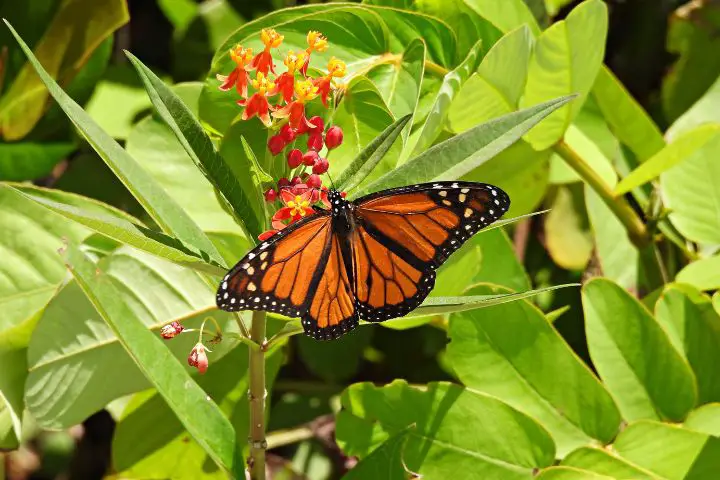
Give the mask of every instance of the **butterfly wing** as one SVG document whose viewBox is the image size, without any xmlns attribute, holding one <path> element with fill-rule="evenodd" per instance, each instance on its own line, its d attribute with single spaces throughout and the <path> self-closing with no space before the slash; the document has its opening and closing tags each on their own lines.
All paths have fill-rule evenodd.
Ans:
<svg viewBox="0 0 720 480">
<path fill-rule="evenodd" d="M 330 239 L 329 251 L 318 283 L 311 300 L 307 311 L 302 317 L 302 324 L 306 334 L 318 340 L 331 340 L 339 337 L 355 328 L 358 324 L 358 315 L 356 309 L 356 303 L 351 281 L 351 272 L 348 271 L 341 246 L 342 239 L 337 233 L 333 233 Z"/>
<path fill-rule="evenodd" d="M 332 237 L 330 214 L 320 212 L 291 225 L 259 245 L 238 262 L 222 280 L 216 296 L 217 307 L 227 311 L 250 310 L 263 310 L 293 317 L 299 317 L 306 312 L 314 286 L 319 282 L 322 268 L 329 253 L 330 241 Z"/>
<path fill-rule="evenodd" d="M 381 321 L 404 315 L 418 306 L 426 297 L 434 285 L 435 271 L 456 250 L 475 233 L 500 218 L 509 208 L 511 202 L 505 192 L 492 185 L 469 182 L 436 182 L 387 190 L 372 194 L 354 201 L 357 227 L 351 237 L 355 273 L 354 283 L 360 317 L 369 321 Z"/>
</svg>

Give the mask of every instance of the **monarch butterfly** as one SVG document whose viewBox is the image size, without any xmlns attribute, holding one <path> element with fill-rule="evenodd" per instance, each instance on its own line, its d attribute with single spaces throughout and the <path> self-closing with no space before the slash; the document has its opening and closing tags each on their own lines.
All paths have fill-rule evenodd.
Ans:
<svg viewBox="0 0 720 480">
<path fill-rule="evenodd" d="M 216 298 L 218 307 L 227 311 L 264 310 L 292 317 L 301 317 L 305 333 L 317 340 L 335 339 L 354 329 L 360 320 L 379 322 L 404 315 L 416 308 L 433 288 L 437 269 L 456 250 L 475 233 L 500 218 L 510 207 L 510 199 L 502 189 L 488 184 L 456 181 L 428 183 L 380 191 L 351 202 L 344 199 L 338 191 L 330 190 L 328 194 L 330 209 L 316 208 L 316 213 L 290 225 L 256 247 L 235 265 L 221 281 Z"/>
</svg>

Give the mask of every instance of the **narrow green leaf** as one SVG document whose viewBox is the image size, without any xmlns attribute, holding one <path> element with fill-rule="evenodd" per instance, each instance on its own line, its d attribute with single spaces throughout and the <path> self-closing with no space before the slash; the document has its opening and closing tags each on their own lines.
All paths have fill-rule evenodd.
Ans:
<svg viewBox="0 0 720 480">
<path fill-rule="evenodd" d="M 630 425 L 620 433 L 613 445 L 613 449 L 619 456 L 664 478 L 671 479 L 701 480 L 715 478 L 720 470 L 720 438 L 694 431 L 683 429 L 677 426 L 653 421 L 641 421 Z M 668 448 L 672 453 L 668 455 Z"/>
<path fill-rule="evenodd" d="M 405 126 L 411 119 L 412 115 L 407 115 L 399 119 L 389 126 L 371 142 L 364 149 L 341 174 L 336 180 L 339 190 L 348 191 L 356 187 L 372 172 L 375 167 L 384 157 L 393 145 Z"/>
<path fill-rule="evenodd" d="M 717 367 L 720 363 L 720 317 L 714 310 L 710 297 L 687 285 L 670 284 L 666 287 L 655 306 L 656 318 L 665 331 L 676 350 L 681 353 L 690 365 L 695 375 L 698 389 L 698 403 L 720 402 L 720 378 L 717 374 Z"/>
<path fill-rule="evenodd" d="M 603 64 L 592 87 L 592 93 L 603 115 L 613 132 L 622 143 L 628 146 L 641 162 L 653 156 L 665 146 L 665 141 L 659 128 L 643 108 L 630 94 L 610 70 Z"/>
<path fill-rule="evenodd" d="M 675 421 L 681 421 L 694 406 L 697 398 L 697 389 L 692 371 L 680 354 L 675 349 L 663 329 L 642 304 L 619 286 L 606 279 L 595 278 L 583 286 L 582 295 L 589 352 L 593 363 L 608 389 L 613 395 L 625 419 L 632 421 L 642 419 L 667 419 Z"/>
<path fill-rule="evenodd" d="M 520 106 L 533 105 L 552 98 L 573 93 L 581 95 L 577 101 L 551 114 L 541 127 L 530 132 L 525 139 L 538 150 L 548 148 L 561 139 L 568 127 L 579 111 L 592 87 L 603 60 L 608 26 L 608 16 L 606 4 L 600 0 L 587 0 L 572 10 L 565 20 L 554 23 L 538 37 L 528 71 L 528 78 Z"/>
<path fill-rule="evenodd" d="M 686 266 L 677 274 L 676 279 L 677 282 L 688 284 L 704 291 L 720 289 L 720 255 L 709 257 L 694 261 Z"/>
<path fill-rule="evenodd" d="M 226 161 L 216 150 L 212 142 L 203 128 L 187 106 L 166 84 L 132 54 L 126 51 L 127 56 L 136 69 L 156 110 L 160 116 L 171 129 L 180 143 L 198 167 L 229 205 L 236 221 L 248 232 L 248 236 L 255 237 L 264 230 L 261 224 L 256 223 L 255 216 L 247 213 L 252 211 L 250 204 L 254 199 L 248 197 L 241 187 Z"/>
<path fill-rule="evenodd" d="M 568 455 L 562 460 L 561 465 L 588 470 L 597 473 L 607 475 L 615 479 L 652 480 L 665 480 L 655 475 L 651 472 L 631 463 L 615 454 L 603 449 L 590 447 L 581 447 Z"/>
<path fill-rule="evenodd" d="M 482 41 L 478 41 L 472 48 L 460 65 L 445 75 L 442 82 L 429 113 L 426 118 L 421 131 L 417 139 L 412 153 L 415 155 L 419 154 L 432 145 L 442 131 L 446 120 L 448 111 L 451 105 L 453 100 L 465 82 L 475 70 L 482 50 Z"/>
<path fill-rule="evenodd" d="M 547 432 L 530 418 L 495 398 L 448 383 L 431 383 L 422 389 L 412 387 L 403 380 L 397 380 L 383 387 L 377 387 L 369 383 L 361 383 L 350 386 L 342 395 L 343 410 L 358 419 L 378 423 L 387 437 L 409 428 L 403 458 L 408 469 L 427 478 L 446 478 L 448 472 L 462 471 L 466 480 L 497 478 L 509 480 L 531 480 L 533 469 L 551 466 L 555 454 L 553 442 Z M 348 436 L 341 439 L 347 447 L 357 452 L 359 446 L 369 444 L 364 432 L 338 426 L 338 431 Z"/>
<path fill-rule="evenodd" d="M 16 185 L 11 187 L 19 194 L 53 212 L 78 223 L 108 237 L 174 263 L 218 276 L 224 275 L 227 269 L 224 263 L 215 263 L 201 252 L 184 244 L 179 240 L 163 233 L 147 228 L 136 219 L 108 205 L 83 197 L 57 190 L 48 190 L 22 185 Z"/>
<path fill-rule="evenodd" d="M 50 76 L 34 56 L 32 52 L 9 23 L 6 20 L 6 24 L 18 42 L 50 93 L 78 128 L 83 136 L 97 152 L 160 227 L 167 233 L 194 247 L 203 252 L 211 259 L 218 262 L 223 261 L 210 240 L 185 213 L 152 179 L 132 157 L 91 119 L 81 107 L 68 96 Z"/>
<path fill-rule="evenodd" d="M 697 154 L 701 155 L 704 148 L 714 146 L 716 138 L 720 138 L 720 123 L 702 126 L 683 134 L 670 144 L 642 163 L 617 185 L 614 192 L 617 195 L 621 195 L 654 179 L 664 172 Z"/>
<path fill-rule="evenodd" d="M 447 360 L 460 381 L 467 387 L 496 397 L 535 419 L 549 431 L 557 446 L 558 456 L 562 457 L 575 448 L 597 441 L 603 444 L 610 443 L 619 430 L 621 419 L 618 409 L 609 393 L 546 319 L 540 310 L 524 300 L 490 308 L 455 314 L 450 317 Z M 487 287 L 472 288 L 468 293 L 486 293 Z M 538 362 L 542 362 L 544 368 L 538 369 Z"/>
<path fill-rule="evenodd" d="M 117 294 L 117 288 L 110 277 L 98 271 L 94 263 L 73 246 L 67 246 L 66 261 L 71 272 L 97 311 L 114 331 L 122 345 L 144 374 L 156 388 L 187 430 L 221 468 L 235 478 L 242 478 L 244 466 L 239 454 L 233 429 L 218 407 L 195 382 L 157 336 L 151 333 L 139 319 L 128 311 L 127 305 L 120 300 Z"/>
<path fill-rule="evenodd" d="M 574 96 L 567 96 L 492 120 L 469 130 L 429 149 L 424 153 L 412 159 L 385 175 L 363 190 L 364 193 L 410 184 L 444 180 L 454 180 L 473 170 L 511 145 L 530 129 L 553 111 L 572 100 Z"/>
</svg>

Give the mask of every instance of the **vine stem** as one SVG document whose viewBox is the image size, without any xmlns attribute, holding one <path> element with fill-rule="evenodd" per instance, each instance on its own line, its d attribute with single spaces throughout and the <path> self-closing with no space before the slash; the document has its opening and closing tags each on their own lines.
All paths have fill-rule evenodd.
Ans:
<svg viewBox="0 0 720 480">
<path fill-rule="evenodd" d="M 624 226 L 632 243 L 639 248 L 647 247 L 651 241 L 650 236 L 644 223 L 626 200 L 622 197 L 616 197 L 609 186 L 605 182 L 585 161 L 582 157 L 561 139 L 554 147 L 555 152 L 560 155 L 567 164 L 600 196 L 602 200 Z"/>
<path fill-rule="evenodd" d="M 249 468 L 252 480 L 265 480 L 265 456 L 267 445 L 265 434 L 265 405 L 266 393 L 265 370 L 265 359 L 266 311 L 253 311 L 250 336 L 250 339 L 262 348 L 249 349 L 249 374 L 250 438 L 250 449 Z"/>
</svg>

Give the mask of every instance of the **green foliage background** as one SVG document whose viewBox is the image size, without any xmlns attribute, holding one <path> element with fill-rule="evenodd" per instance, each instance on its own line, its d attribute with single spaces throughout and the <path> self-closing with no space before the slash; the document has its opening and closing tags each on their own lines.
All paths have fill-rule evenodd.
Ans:
<svg viewBox="0 0 720 480">
<path fill-rule="evenodd" d="M 297 335 L 299 322 L 269 315 L 267 369 L 269 469 L 272 478 L 408 478 L 413 471 L 428 479 L 711 479 L 720 477 L 720 172 L 720 60 L 717 54 L 720 6 L 710 1 L 619 2 L 596 0 L 375 0 L 287 5 L 279 0 L 33 1 L 0 3 L 0 13 L 13 27 L 0 27 L 0 252 L 0 452 L 9 479 L 23 472 L 42 478 L 241 478 L 248 451 L 248 342 L 233 315 L 214 309 L 214 292 L 219 276 L 251 247 L 267 221 L 261 195 L 264 175 L 279 176 L 282 165 L 265 154 L 268 133 L 257 121 L 237 122 L 238 106 L 216 86 L 215 74 L 231 70 L 227 49 L 237 42 L 260 51 L 259 29 L 273 26 L 286 36 L 281 51 L 302 49 L 308 29 L 321 30 L 331 43 L 322 60 L 335 56 L 348 62 L 347 91 L 332 120 L 345 131 L 345 143 L 331 156 L 331 174 L 355 196 L 393 186 L 442 179 L 479 180 L 501 186 L 513 200 L 505 222 L 472 238 L 441 270 L 429 301 L 407 317 L 360 329 L 341 340 L 322 344 Z M 184 362 L 196 339 L 190 334 L 162 343 L 158 329 L 173 320 L 195 329 L 210 316 L 222 327 L 226 339 L 212 350 L 209 373 L 201 377 Z"/>
</svg>

